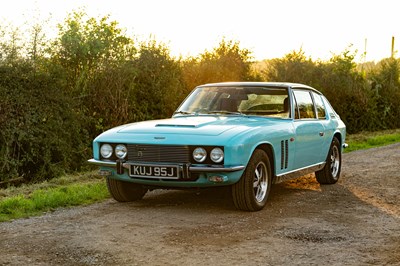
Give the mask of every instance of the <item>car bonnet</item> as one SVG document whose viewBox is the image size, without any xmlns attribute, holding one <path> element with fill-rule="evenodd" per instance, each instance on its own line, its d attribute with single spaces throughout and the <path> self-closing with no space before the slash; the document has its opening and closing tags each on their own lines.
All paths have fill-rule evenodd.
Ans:
<svg viewBox="0 0 400 266">
<path fill-rule="evenodd" d="M 127 134 L 168 134 L 191 135 L 217 136 L 234 128 L 237 130 L 246 130 L 256 121 L 253 119 L 249 119 L 248 117 L 236 116 L 192 116 L 188 117 L 179 117 L 167 119 L 147 121 L 130 124 L 119 128 L 118 133 Z"/>
</svg>

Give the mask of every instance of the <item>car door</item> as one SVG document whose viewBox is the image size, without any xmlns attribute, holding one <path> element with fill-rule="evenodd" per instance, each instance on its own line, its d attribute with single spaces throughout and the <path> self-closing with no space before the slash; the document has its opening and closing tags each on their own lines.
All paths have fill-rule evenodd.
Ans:
<svg viewBox="0 0 400 266">
<path fill-rule="evenodd" d="M 335 129 L 338 126 L 334 125 L 333 125 L 332 121 L 329 120 L 325 105 L 322 99 L 321 95 L 313 91 L 313 92 L 310 93 L 312 94 L 316 112 L 317 116 L 317 118 L 320 122 L 323 127 L 323 136 L 321 136 L 323 140 L 322 146 L 320 150 L 319 159 L 320 162 L 325 161 L 332 141 Z"/>
<path fill-rule="evenodd" d="M 292 90 L 294 102 L 294 120 L 295 136 L 294 169 L 298 169 L 314 165 L 321 162 L 321 153 L 324 148 L 325 138 L 325 129 L 321 121 L 317 118 L 317 114 L 312 95 L 310 90 L 304 89 L 296 89 Z"/>
</svg>

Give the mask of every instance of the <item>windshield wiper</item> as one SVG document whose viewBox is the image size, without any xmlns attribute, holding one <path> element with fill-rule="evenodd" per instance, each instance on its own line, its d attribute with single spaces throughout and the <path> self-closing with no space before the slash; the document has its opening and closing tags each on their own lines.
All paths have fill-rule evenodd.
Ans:
<svg viewBox="0 0 400 266">
<path fill-rule="evenodd" d="M 217 111 L 208 111 L 207 114 L 229 114 L 240 115 L 244 115 L 243 113 L 238 111 L 236 112 L 230 111 L 221 110 Z"/>
<path fill-rule="evenodd" d="M 176 114 L 189 115 L 193 115 L 210 114 L 224 114 L 241 115 L 246 115 L 241 112 L 237 112 L 221 110 L 217 110 L 219 111 L 204 111 L 196 112 L 178 111 L 174 112 L 174 116 Z"/>
<path fill-rule="evenodd" d="M 192 112 L 182 111 L 178 111 L 174 112 L 174 115 L 177 114 L 191 115 L 195 113 Z"/>
</svg>

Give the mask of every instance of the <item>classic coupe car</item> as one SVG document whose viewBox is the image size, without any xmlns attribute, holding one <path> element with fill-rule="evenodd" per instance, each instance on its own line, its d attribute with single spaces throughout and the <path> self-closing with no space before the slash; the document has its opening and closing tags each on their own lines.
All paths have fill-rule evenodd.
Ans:
<svg viewBox="0 0 400 266">
<path fill-rule="evenodd" d="M 314 172 L 319 184 L 333 184 L 339 180 L 341 169 L 341 156 L 345 143 L 346 132 L 345 125 L 324 96 L 318 91 L 306 85 L 290 83 L 250 82 L 233 82 L 201 85 L 195 88 L 170 119 L 155 120 L 133 123 L 111 129 L 98 136 L 93 143 L 94 158 L 88 161 L 100 166 L 100 174 L 106 176 L 107 188 L 114 199 L 121 202 L 140 200 L 149 189 L 162 188 L 198 188 L 220 186 L 231 186 L 233 203 L 239 210 L 254 211 L 260 210 L 265 206 L 272 184 Z"/>
</svg>

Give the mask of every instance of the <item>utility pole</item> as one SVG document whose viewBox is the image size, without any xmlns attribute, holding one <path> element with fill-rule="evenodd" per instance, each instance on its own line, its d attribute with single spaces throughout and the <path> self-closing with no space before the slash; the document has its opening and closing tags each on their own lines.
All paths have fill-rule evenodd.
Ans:
<svg viewBox="0 0 400 266">
<path fill-rule="evenodd" d="M 395 38 L 396 37 L 392 36 L 391 51 L 391 58 L 394 58 L 394 44 Z"/>
<path fill-rule="evenodd" d="M 366 62 L 367 48 L 367 38 L 365 38 L 364 47 L 363 59 L 364 63 L 363 61 L 364 64 Z"/>
</svg>

